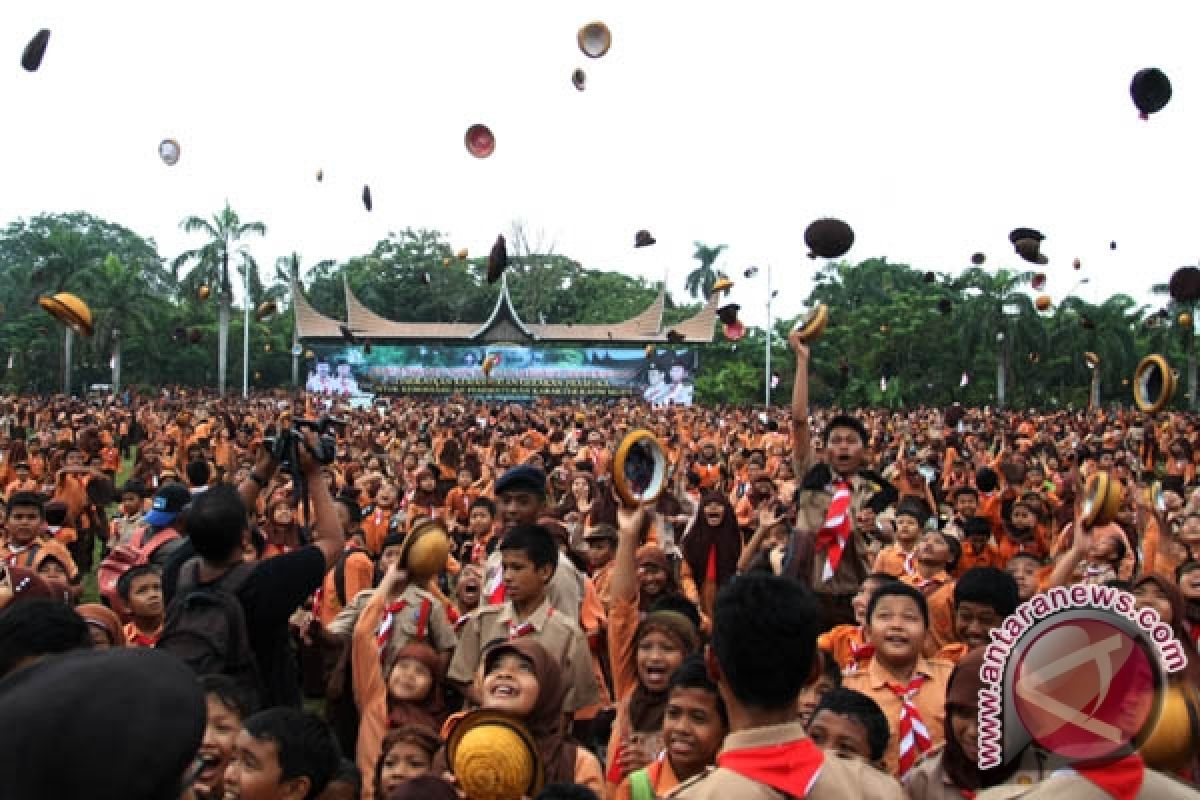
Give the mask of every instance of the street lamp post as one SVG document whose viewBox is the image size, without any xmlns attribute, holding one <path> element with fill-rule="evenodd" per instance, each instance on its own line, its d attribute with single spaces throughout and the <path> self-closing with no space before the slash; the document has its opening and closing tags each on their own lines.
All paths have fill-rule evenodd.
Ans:
<svg viewBox="0 0 1200 800">
<path fill-rule="evenodd" d="M 771 379 L 772 315 L 773 296 L 771 278 L 771 266 L 769 262 L 766 269 L 767 297 L 767 319 L 766 323 L 765 368 L 764 384 L 765 388 L 765 406 L 770 409 L 771 403 L 771 394 L 772 390 Z"/>
<path fill-rule="evenodd" d="M 1010 347 L 1007 343 L 1006 331 L 997 332 L 997 340 L 1000 350 L 998 357 L 997 374 L 997 407 L 1002 410 L 1005 406 L 1006 380 L 1006 369 Z M 1006 330 L 1012 328 L 1008 321 L 1020 314 L 1021 308 L 1014 303 L 1007 303 L 1002 306 Z"/>
<path fill-rule="evenodd" d="M 120 328 L 114 327 L 112 331 L 113 348 L 112 359 L 112 395 L 115 399 L 120 393 L 121 363 L 121 359 Z"/>
<path fill-rule="evenodd" d="M 250 296 L 249 292 L 250 284 L 249 279 L 250 265 L 244 261 L 243 265 L 244 277 L 244 301 L 243 346 L 243 398 L 247 398 L 249 385 L 250 323 Z"/>
<path fill-rule="evenodd" d="M 63 383 L 63 393 L 69 398 L 71 394 L 71 382 L 73 339 L 73 329 L 69 326 L 64 326 L 64 360 Z"/>
</svg>

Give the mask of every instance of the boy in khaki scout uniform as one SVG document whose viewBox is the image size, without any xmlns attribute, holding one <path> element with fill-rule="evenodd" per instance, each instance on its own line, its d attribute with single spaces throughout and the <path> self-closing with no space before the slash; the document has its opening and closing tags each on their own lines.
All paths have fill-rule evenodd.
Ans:
<svg viewBox="0 0 1200 800">
<path fill-rule="evenodd" d="M 731 727 L 713 770 L 684 783 L 667 797 L 689 800 L 778 800 L 782 797 L 821 800 L 905 798 L 900 783 L 860 760 L 839 758 L 822 750 L 808 738 L 802 725 L 795 719 L 798 695 L 805 683 L 815 679 L 817 620 L 817 605 L 811 594 L 792 579 L 749 573 L 724 587 L 715 604 L 713 637 L 704 659 L 726 706 Z"/>
<path fill-rule="evenodd" d="M 796 371 L 792 408 L 792 430 L 795 473 L 801 479 L 796 494 L 796 531 L 784 561 L 784 574 L 798 579 L 814 590 L 820 603 L 821 632 L 841 624 L 854 625 L 852 599 L 870 572 L 868 543 L 855 522 L 858 513 L 876 493 L 888 486 L 884 480 L 862 474 L 867 456 L 868 435 L 864 425 L 854 417 L 839 415 L 831 420 L 823 433 L 828 464 L 817 464 L 811 444 L 808 399 L 808 370 L 809 348 L 801 341 L 796 331 L 788 338 L 796 355 Z"/>
<path fill-rule="evenodd" d="M 563 709 L 569 714 L 599 701 L 599 694 L 586 637 L 576 623 L 549 603 L 547 592 L 558 562 L 559 551 L 553 536 L 546 528 L 536 525 L 519 525 L 508 532 L 499 546 L 502 558 L 506 599 L 504 603 L 490 605 L 471 614 L 461 631 L 459 642 L 448 671 L 448 678 L 456 684 L 472 704 L 479 704 L 474 680 L 484 651 L 491 643 L 529 636 L 537 640 L 562 666 L 564 680 L 569 686 Z"/>
</svg>

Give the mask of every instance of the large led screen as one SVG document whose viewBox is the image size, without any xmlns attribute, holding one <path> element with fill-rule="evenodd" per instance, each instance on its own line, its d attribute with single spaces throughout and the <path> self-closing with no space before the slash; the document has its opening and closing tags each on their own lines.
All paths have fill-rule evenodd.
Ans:
<svg viewBox="0 0 1200 800">
<path fill-rule="evenodd" d="M 503 398 L 546 396 L 612 397 L 639 396 L 656 405 L 691 405 L 698 354 L 690 348 L 659 347 L 649 355 L 644 348 L 610 347 L 529 346 L 509 344 L 469 346 L 431 345 L 373 345 L 368 354 L 362 346 L 309 345 L 315 357 L 310 361 L 306 387 L 309 391 L 355 397 L 390 394 L 443 395 L 458 393 Z"/>
</svg>

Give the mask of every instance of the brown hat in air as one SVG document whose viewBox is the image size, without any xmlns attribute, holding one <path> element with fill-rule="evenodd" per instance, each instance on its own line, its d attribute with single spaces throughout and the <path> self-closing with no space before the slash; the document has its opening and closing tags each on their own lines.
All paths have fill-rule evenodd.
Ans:
<svg viewBox="0 0 1200 800">
<path fill-rule="evenodd" d="M 1176 270 L 1172 275 L 1168 284 L 1169 293 L 1172 299 L 1181 303 L 1189 303 L 1200 299 L 1200 269 L 1192 266 L 1187 266 Z"/>
<path fill-rule="evenodd" d="M 494 283 L 499 280 L 509 263 L 505 237 L 501 233 L 497 238 L 488 256 L 487 269 L 487 279 L 489 284 Z"/>
<path fill-rule="evenodd" d="M 828 218 L 822 218 L 811 223 L 807 228 L 804 235 L 805 242 L 809 249 L 809 258 L 837 258 L 842 256 L 852 247 L 854 240 L 854 233 L 850 226 L 840 219 Z"/>
</svg>

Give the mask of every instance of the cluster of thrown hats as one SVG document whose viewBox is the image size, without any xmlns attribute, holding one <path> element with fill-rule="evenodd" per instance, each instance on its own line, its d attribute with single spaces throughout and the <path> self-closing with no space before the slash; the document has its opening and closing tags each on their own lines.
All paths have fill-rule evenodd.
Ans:
<svg viewBox="0 0 1200 800">
<path fill-rule="evenodd" d="M 593 21 L 581 27 L 577 32 L 576 41 L 581 52 L 587 57 L 593 59 L 598 59 L 606 55 L 612 44 L 612 33 L 605 23 L 598 21 Z M 575 90 L 584 91 L 587 85 L 587 76 L 583 68 L 576 68 L 572 73 L 571 80 Z"/>
<path fill-rule="evenodd" d="M 577 33 L 577 43 L 582 53 L 589 58 L 598 59 L 604 56 L 612 45 L 612 35 L 610 29 L 603 22 L 595 21 L 582 26 Z M 496 137 L 490 128 L 484 123 L 476 123 L 469 126 L 464 136 L 464 144 L 469 154 L 480 159 L 489 158 L 496 150 Z M 582 92 L 587 86 L 587 76 L 583 68 L 577 68 L 572 71 L 571 79 L 573 86 Z"/>
</svg>

